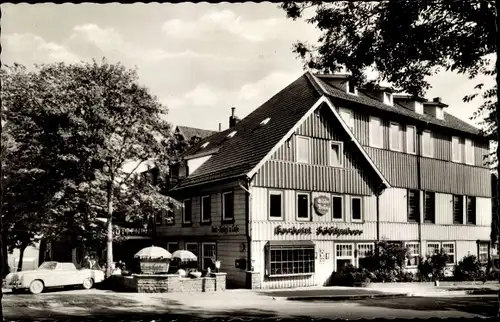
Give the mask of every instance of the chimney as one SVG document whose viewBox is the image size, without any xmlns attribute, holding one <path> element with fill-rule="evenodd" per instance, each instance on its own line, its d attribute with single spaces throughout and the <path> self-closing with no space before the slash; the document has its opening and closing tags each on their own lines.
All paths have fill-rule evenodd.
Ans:
<svg viewBox="0 0 500 322">
<path fill-rule="evenodd" d="M 433 102 L 440 103 L 441 103 L 441 97 L 435 97 L 434 99 L 433 97 Z"/>
<path fill-rule="evenodd" d="M 229 118 L 229 128 L 231 128 L 235 126 L 238 121 L 238 119 L 235 115 L 235 107 L 231 107 L 231 116 Z"/>
<path fill-rule="evenodd" d="M 220 133 L 221 131 L 221 126 L 222 126 L 220 122 L 219 123 L 219 127 L 218 125 L 219 131 Z"/>
</svg>

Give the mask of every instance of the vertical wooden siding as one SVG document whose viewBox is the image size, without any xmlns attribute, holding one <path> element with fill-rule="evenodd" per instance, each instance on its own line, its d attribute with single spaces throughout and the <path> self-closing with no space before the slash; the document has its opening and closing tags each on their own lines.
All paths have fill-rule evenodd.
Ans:
<svg viewBox="0 0 500 322">
<path fill-rule="evenodd" d="M 448 161 L 452 160 L 451 159 L 451 137 L 443 134 L 433 132 L 432 134 L 434 139 L 435 147 L 435 158 L 438 159 Z"/>
<path fill-rule="evenodd" d="M 489 151 L 489 143 L 485 142 L 485 143 L 478 142 L 474 142 L 474 153 L 475 165 L 478 166 L 487 167 L 486 163 L 488 159 Z"/>
<path fill-rule="evenodd" d="M 489 226 L 491 225 L 492 217 L 492 199 L 490 198 L 478 198 L 480 197 L 476 198 L 476 224 L 480 226 Z"/>
<path fill-rule="evenodd" d="M 453 225 L 453 195 L 449 194 L 437 193 L 435 195 L 435 219 L 437 225 Z"/>
<path fill-rule="evenodd" d="M 407 191 L 406 189 L 394 188 L 389 188 L 384 191 L 380 197 L 380 222 L 408 222 L 407 214 L 408 210 Z"/>
</svg>

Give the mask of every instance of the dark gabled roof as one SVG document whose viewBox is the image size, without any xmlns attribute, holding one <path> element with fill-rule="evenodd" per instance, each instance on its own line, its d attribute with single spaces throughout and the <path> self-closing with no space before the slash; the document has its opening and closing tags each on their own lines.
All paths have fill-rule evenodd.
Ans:
<svg viewBox="0 0 500 322">
<path fill-rule="evenodd" d="M 206 149 L 219 148 L 218 152 L 209 159 L 185 179 L 180 182 L 174 189 L 183 188 L 209 181 L 245 175 L 253 169 L 318 100 L 320 96 L 306 76 L 304 74 L 231 128 L 213 135 L 201 141 L 186 152 L 185 156 L 192 156 L 202 152 Z M 265 126 L 260 126 L 261 122 L 270 116 L 270 120 Z M 237 132 L 231 139 L 226 136 L 233 131 Z M 204 148 L 200 147 L 206 142 L 210 143 Z"/>
<path fill-rule="evenodd" d="M 358 91 L 358 95 L 354 95 L 347 93 L 333 84 L 326 81 L 327 77 L 320 75 L 313 77 L 328 96 L 335 102 L 337 100 L 342 100 L 362 104 L 364 108 L 372 108 L 400 115 L 423 122 L 450 129 L 461 131 L 469 134 L 480 135 L 480 130 L 472 125 L 444 111 L 444 120 L 437 119 L 433 116 L 425 114 L 419 114 L 401 105 L 394 102 L 393 106 L 387 105 L 361 91 Z"/>
<path fill-rule="evenodd" d="M 212 135 L 217 132 L 214 131 L 196 128 L 184 126 L 177 126 L 177 130 L 176 131 L 184 136 L 185 140 L 190 140 L 193 136 L 197 136 L 203 139 Z"/>
</svg>

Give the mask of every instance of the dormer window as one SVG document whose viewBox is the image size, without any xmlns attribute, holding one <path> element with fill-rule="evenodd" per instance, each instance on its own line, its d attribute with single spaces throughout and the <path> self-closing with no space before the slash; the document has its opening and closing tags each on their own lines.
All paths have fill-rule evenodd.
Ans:
<svg viewBox="0 0 500 322">
<path fill-rule="evenodd" d="M 237 132 L 238 131 L 234 131 L 230 132 L 227 136 L 227 138 L 230 138 L 234 137 Z"/>
<path fill-rule="evenodd" d="M 271 118 L 269 117 L 260 122 L 260 126 L 264 126 L 265 125 L 269 122 Z"/>
<path fill-rule="evenodd" d="M 436 107 L 436 112 L 435 110 L 436 116 L 436 118 L 442 120 L 444 120 L 444 111 L 442 107 Z"/>
<path fill-rule="evenodd" d="M 419 114 L 424 114 L 424 107 L 422 102 L 416 101 L 414 103 L 414 111 Z"/>
<path fill-rule="evenodd" d="M 206 148 L 208 146 L 209 142 L 208 141 L 204 143 L 201 145 L 201 148 Z"/>
<path fill-rule="evenodd" d="M 351 81 L 347 81 L 346 84 L 346 89 L 348 93 L 353 95 L 357 95 L 357 90 L 353 83 Z"/>
<path fill-rule="evenodd" d="M 384 104 L 392 106 L 393 104 L 393 97 L 392 93 L 384 92 L 383 95 L 383 102 Z"/>
</svg>

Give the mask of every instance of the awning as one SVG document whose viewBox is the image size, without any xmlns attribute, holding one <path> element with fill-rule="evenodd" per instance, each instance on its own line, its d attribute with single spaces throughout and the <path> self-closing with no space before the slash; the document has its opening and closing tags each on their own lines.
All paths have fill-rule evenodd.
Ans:
<svg viewBox="0 0 500 322">
<path fill-rule="evenodd" d="M 271 247 L 303 247 L 305 246 L 310 247 L 314 247 L 315 245 L 313 241 L 309 240 L 273 240 L 267 242 L 266 246 Z"/>
</svg>

